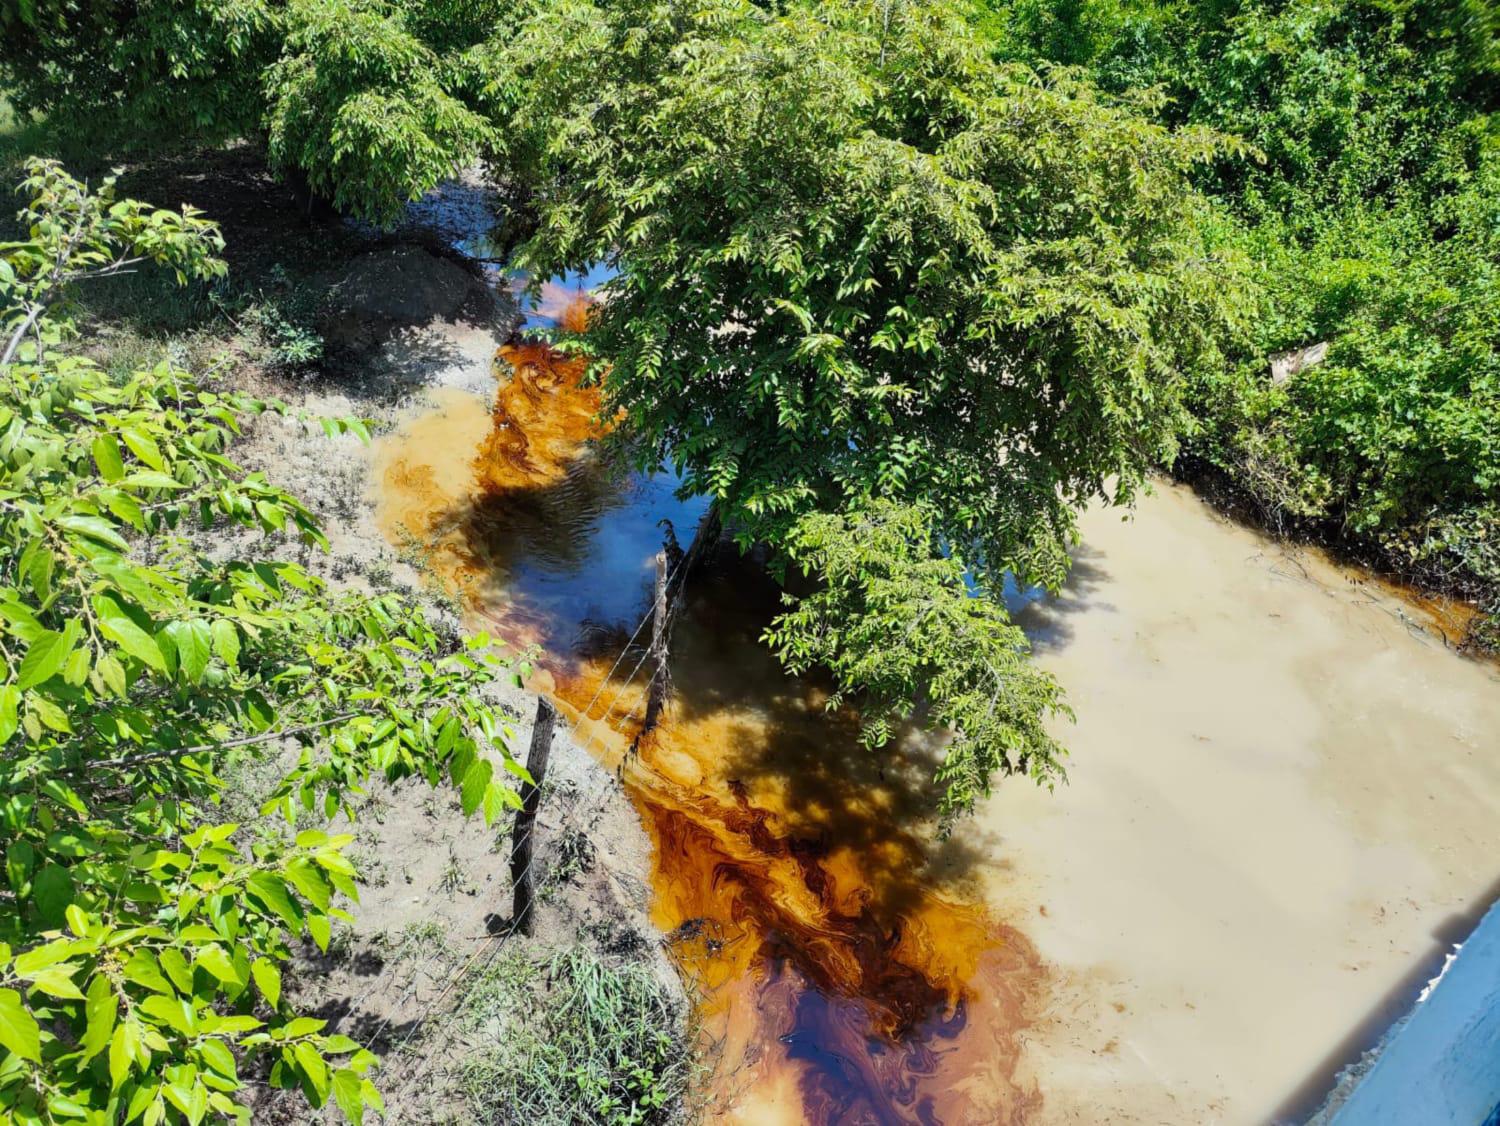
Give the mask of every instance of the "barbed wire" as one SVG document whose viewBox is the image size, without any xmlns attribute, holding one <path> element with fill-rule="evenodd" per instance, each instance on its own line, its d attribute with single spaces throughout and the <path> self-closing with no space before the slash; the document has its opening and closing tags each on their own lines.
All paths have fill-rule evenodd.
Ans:
<svg viewBox="0 0 1500 1126">
<path fill-rule="evenodd" d="M 604 692 L 635 643 L 641 632 L 654 615 L 654 604 L 647 609 L 622 647 L 619 655 L 601 680 L 594 694 L 569 724 L 562 738 L 576 743 L 578 733 L 584 722 L 593 719 L 589 714 Z M 649 655 L 649 650 L 644 650 L 641 657 L 615 693 L 610 706 L 596 723 L 606 726 L 621 697 Z M 693 555 L 692 551 L 680 557 L 665 582 L 669 589 L 683 568 L 687 566 Z M 581 749 L 587 751 L 599 745 L 596 728 L 587 735 Z M 612 784 L 612 778 L 607 775 L 594 801 Z M 520 847 L 519 841 L 506 856 L 506 864 L 513 860 Z M 379 985 L 373 985 L 359 1000 L 366 1000 Z M 389 1023 L 389 1016 L 375 1032 L 377 1037 Z"/>
<path fill-rule="evenodd" d="M 596 720 L 590 714 L 630 652 L 648 622 L 654 618 L 656 610 L 654 599 L 635 627 L 589 701 L 576 714 L 563 736 L 576 744 L 578 734 L 586 720 L 594 725 L 586 734 L 582 749 L 586 752 L 599 745 L 601 728 L 608 728 L 615 709 L 653 651 L 645 647 L 629 674 L 620 683 L 603 715 Z M 478 973 L 481 979 L 506 942 L 523 926 L 546 884 L 503 929 L 486 936 L 468 958 L 447 978 L 438 994 L 428 1005 L 437 1011 L 453 989 L 473 971 L 481 959 L 485 960 Z M 556 829 L 559 836 L 565 836 L 576 816 L 584 809 L 595 808 L 595 822 L 603 809 L 605 796 L 618 783 L 615 776 L 606 772 L 595 792 L 586 799 L 576 797 Z M 387 1120 L 394 1123 L 400 1119 L 399 1103 L 407 1091 L 425 1071 L 432 1057 L 428 1054 L 392 1094 Z M 664 590 L 671 591 L 679 575 L 690 566 L 701 545 L 698 536 L 689 551 L 680 555 L 663 581 Z M 378 1041 L 401 1005 L 411 997 L 421 979 L 421 971 L 433 959 L 429 958 L 414 972 L 411 986 L 370 1037 L 371 1044 Z M 384 1054 L 389 1058 L 401 1055 L 432 1018 L 419 1017 L 394 1049 Z M 513 883 L 529 878 L 541 859 L 534 855 L 520 873 L 512 875 Z M 646 700 L 662 669 L 656 668 L 646 683 Z M 621 720 L 628 724 L 641 706 L 637 701 Z M 668 607 L 668 624 L 677 614 L 677 605 L 674 599 Z M 523 843 L 517 840 L 506 859 L 512 862 Z M 443 1020 L 448 1014 L 440 1013 L 436 1019 Z"/>
</svg>

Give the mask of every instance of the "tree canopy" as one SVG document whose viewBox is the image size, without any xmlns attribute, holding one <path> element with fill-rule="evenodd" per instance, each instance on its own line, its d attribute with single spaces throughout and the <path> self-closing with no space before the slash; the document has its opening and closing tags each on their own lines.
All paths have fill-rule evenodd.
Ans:
<svg viewBox="0 0 1500 1126">
<path fill-rule="evenodd" d="M 1056 686 L 1023 659 L 1024 636 L 1007 627 L 999 593 L 1006 574 L 1056 587 L 1064 578 L 1077 509 L 1093 501 L 1128 503 L 1182 428 L 1184 375 L 1214 361 L 1216 343 L 1243 307 L 1238 263 L 1213 240 L 1209 209 L 1190 181 L 1196 168 L 1241 150 L 1212 129 L 1163 125 L 1156 93 L 1105 93 L 1073 71 L 1003 61 L 964 9 L 934 0 L 799 0 L 772 8 L 740 0 L 602 3 L 566 0 L 484 7 L 322 0 L 285 6 L 200 0 L 176 18 L 149 7 L 103 4 L 101 14 L 169 86 L 194 66 L 175 63 L 171 35 L 228 19 L 246 34 L 207 47 L 254 96 L 273 162 L 297 170 L 343 207 L 378 219 L 477 156 L 527 200 L 536 223 L 518 258 L 539 277 L 604 261 L 618 270 L 579 345 L 594 357 L 607 411 L 628 421 L 614 432 L 642 470 L 675 466 L 688 489 L 709 495 L 741 540 L 771 544 L 780 563 L 830 583 L 834 559 L 863 558 L 865 530 L 903 538 L 901 576 L 912 597 L 885 602 L 863 581 L 793 604 L 768 635 L 794 668 L 814 659 L 836 671 L 848 698 L 869 709 L 872 742 L 923 701 L 931 721 L 968 724 L 951 747 L 949 807 L 967 808 L 997 772 L 1023 771 L 1048 784 L 1061 775 L 1060 751 L 1038 720 L 1059 702 Z M 2 58 L 32 104 L 62 111 L 71 103 L 46 84 L 68 68 L 74 33 L 45 2 L 26 21 L 25 41 L 53 61 L 36 67 L 8 44 Z M 143 67 L 114 61 L 68 88 L 129 114 Z M 873 635 L 835 629 L 834 613 L 900 627 L 888 648 L 855 654 Z M 243 105 L 221 114 L 209 98 L 210 128 L 246 129 Z M 955 614 L 908 614 L 933 601 L 955 606 Z M 974 621 L 953 598 L 986 602 Z M 978 715 L 959 701 L 986 700 Z"/>
<path fill-rule="evenodd" d="M 912 558 L 913 599 L 882 604 L 863 583 L 803 600 L 772 629 L 782 653 L 818 654 L 851 693 L 879 689 L 877 739 L 896 683 L 908 712 L 923 687 L 937 716 L 957 721 L 959 697 L 982 697 L 990 723 L 972 715 L 951 750 L 949 802 L 963 808 L 998 770 L 1057 777 L 1058 751 L 1033 720 L 1055 700 L 1049 681 L 1015 658 L 1019 630 L 955 629 L 952 619 L 911 612 L 944 592 L 972 593 L 1003 621 L 997 595 L 1004 573 L 1056 587 L 1065 575 L 1077 508 L 1094 500 L 1128 502 L 1178 430 L 1183 372 L 1207 360 L 1236 307 L 1235 265 L 1204 239 L 1204 206 L 1187 181 L 1193 167 L 1233 146 L 1207 129 L 1174 130 L 1149 122 L 1150 97 L 1107 97 L 1066 71 L 1039 72 L 999 62 L 948 5 L 792 4 L 775 17 L 748 3 L 703 6 L 567 3 L 541 9 L 495 61 L 506 103 L 496 162 L 513 177 L 536 186 L 537 231 L 521 257 L 540 276 L 596 259 L 619 266 L 581 343 L 596 357 L 607 408 L 629 419 L 619 432 L 642 468 L 675 465 L 690 490 L 712 496 L 742 539 L 769 542 L 825 583 L 831 560 L 857 545 L 831 546 L 877 519 L 889 549 Z M 880 618 L 886 643 L 838 627 L 852 618 Z"/>
</svg>

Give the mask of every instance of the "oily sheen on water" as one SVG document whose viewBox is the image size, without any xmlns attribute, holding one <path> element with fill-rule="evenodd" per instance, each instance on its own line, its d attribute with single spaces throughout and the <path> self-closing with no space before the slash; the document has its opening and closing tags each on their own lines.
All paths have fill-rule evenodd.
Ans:
<svg viewBox="0 0 1500 1126">
<path fill-rule="evenodd" d="M 1040 1100 L 1034 1086 L 1015 1080 L 1019 1040 L 1042 970 L 1025 938 L 992 918 L 963 891 L 970 860 L 960 841 L 937 842 L 931 832 L 928 751 L 913 734 L 897 757 L 860 748 L 851 722 L 823 709 L 825 686 L 784 676 L 757 637 L 776 609 L 778 593 L 753 560 L 722 547 L 689 584 L 672 639 L 671 692 L 663 720 L 634 753 L 649 677 L 628 637 L 650 604 L 653 560 L 668 520 L 686 542 L 703 508 L 675 496 L 675 481 L 614 472 L 596 454 L 599 393 L 580 384 L 585 362 L 533 341 L 502 347 L 494 402 L 451 392 L 379 449 L 380 520 L 393 541 L 420 544 L 434 570 L 515 647 L 539 647 L 537 687 L 549 692 L 578 724 L 578 736 L 621 775 L 655 846 L 653 915 L 685 973 L 696 984 L 717 1118 L 750 1122 L 931 1123 L 1020 1121 Z M 575 325 L 586 312 L 579 301 L 558 319 Z"/>
</svg>

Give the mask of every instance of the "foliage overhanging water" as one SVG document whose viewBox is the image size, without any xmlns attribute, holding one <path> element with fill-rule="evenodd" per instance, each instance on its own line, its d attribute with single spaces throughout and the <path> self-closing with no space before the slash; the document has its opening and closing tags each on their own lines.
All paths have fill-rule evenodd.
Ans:
<svg viewBox="0 0 1500 1126">
<path fill-rule="evenodd" d="M 491 408 L 469 395 L 452 395 L 380 451 L 381 518 L 388 535 L 424 544 L 434 570 L 461 591 L 468 607 L 515 645 L 538 644 L 542 653 L 538 682 L 578 721 L 578 733 L 609 768 L 619 770 L 655 847 L 653 916 L 686 974 L 698 984 L 706 1031 L 717 1042 L 716 1111 L 741 1121 L 887 1122 L 1017 1121 L 1040 1097 L 1015 1079 L 1019 1036 L 1040 975 L 1040 962 L 1022 935 L 992 919 L 962 891 L 967 855 L 956 841 L 938 845 L 930 834 L 929 748 L 909 733 L 898 757 L 863 750 L 849 719 L 824 712 L 825 686 L 787 677 L 757 639 L 775 609 L 778 592 L 755 562 L 726 547 L 690 584 L 673 640 L 671 701 L 663 724 L 630 756 L 650 678 L 628 636 L 649 606 L 654 557 L 668 522 L 686 541 L 704 507 L 676 497 L 674 479 L 612 474 L 590 446 L 599 404 L 597 392 L 578 386 L 582 364 L 529 341 L 502 348 L 498 390 Z M 560 320 L 581 315 L 578 302 L 555 311 Z"/>
</svg>

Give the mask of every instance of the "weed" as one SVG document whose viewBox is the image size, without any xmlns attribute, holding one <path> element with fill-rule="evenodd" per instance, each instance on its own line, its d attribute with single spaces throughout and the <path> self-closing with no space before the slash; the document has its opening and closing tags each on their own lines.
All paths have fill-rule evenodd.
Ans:
<svg viewBox="0 0 1500 1126">
<path fill-rule="evenodd" d="M 412 922 L 396 935 L 384 930 L 372 939 L 372 944 L 387 962 L 395 964 L 429 958 L 434 954 L 444 952 L 447 947 L 445 925 L 434 919 Z"/>
<path fill-rule="evenodd" d="M 449 893 L 467 890 L 468 880 L 467 873 L 450 842 L 448 849 L 448 861 L 439 879 L 438 884 L 439 889 Z"/>
<path fill-rule="evenodd" d="M 393 570 L 389 561 L 383 557 L 375 560 L 368 564 L 365 574 L 372 589 L 378 591 L 389 591 L 393 585 Z"/>
<path fill-rule="evenodd" d="M 354 865 L 359 883 L 366 887 L 379 888 L 386 886 L 389 882 L 389 871 L 386 862 L 372 849 L 361 847 L 349 854 L 350 862 Z"/>
<path fill-rule="evenodd" d="M 596 859 L 596 849 L 586 832 L 576 827 L 568 827 L 561 835 L 554 846 L 555 859 L 548 871 L 542 894 L 544 900 L 551 900 L 560 888 L 575 881 L 579 877 L 592 869 Z"/>
<path fill-rule="evenodd" d="M 523 1123 L 529 1126 L 653 1126 L 681 1120 L 681 1101 L 696 1073 L 690 1040 L 681 1009 L 643 963 L 612 964 L 577 946 L 538 964 L 518 950 L 503 956 L 478 979 L 463 1011 L 473 1047 L 460 1066 L 463 1094 L 474 1121 L 485 1125 Z"/>
</svg>

